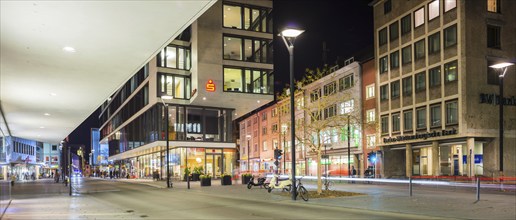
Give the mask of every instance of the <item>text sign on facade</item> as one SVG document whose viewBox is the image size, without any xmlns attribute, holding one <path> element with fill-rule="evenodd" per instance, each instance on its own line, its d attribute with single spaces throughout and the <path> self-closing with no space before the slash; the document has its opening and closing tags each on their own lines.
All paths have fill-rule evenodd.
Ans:
<svg viewBox="0 0 516 220">
<path fill-rule="evenodd" d="M 216 87 L 213 81 L 214 80 L 208 80 L 208 82 L 206 84 L 206 91 L 210 92 L 214 92 L 216 91 Z"/>
</svg>

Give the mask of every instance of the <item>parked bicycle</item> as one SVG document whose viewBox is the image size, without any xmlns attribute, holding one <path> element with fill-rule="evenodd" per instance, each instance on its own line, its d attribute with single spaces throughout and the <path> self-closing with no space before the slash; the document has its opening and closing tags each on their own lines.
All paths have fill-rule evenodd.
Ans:
<svg viewBox="0 0 516 220">
<path fill-rule="evenodd" d="M 297 178 L 297 183 L 296 198 L 297 196 L 301 196 L 301 197 L 304 201 L 308 201 L 309 197 L 308 191 L 306 189 L 302 184 L 301 181 L 302 177 L 298 179 Z"/>
<path fill-rule="evenodd" d="M 328 191 L 329 191 L 332 186 L 333 186 L 333 182 L 330 180 L 326 179 L 324 183 L 325 190 Z"/>
</svg>

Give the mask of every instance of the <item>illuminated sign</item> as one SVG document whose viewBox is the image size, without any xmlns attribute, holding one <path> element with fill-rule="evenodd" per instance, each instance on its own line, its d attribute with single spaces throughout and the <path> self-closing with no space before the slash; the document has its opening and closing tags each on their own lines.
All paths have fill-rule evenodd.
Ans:
<svg viewBox="0 0 516 220">
<path fill-rule="evenodd" d="M 207 84 L 206 85 L 206 91 L 211 92 L 215 92 L 216 88 L 215 84 L 214 84 L 213 80 L 208 80 Z"/>
</svg>

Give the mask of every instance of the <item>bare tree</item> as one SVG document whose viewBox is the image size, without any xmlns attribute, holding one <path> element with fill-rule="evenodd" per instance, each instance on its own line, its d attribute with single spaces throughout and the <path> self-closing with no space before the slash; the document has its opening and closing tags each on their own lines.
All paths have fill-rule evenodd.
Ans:
<svg viewBox="0 0 516 220">
<path fill-rule="evenodd" d="M 349 73 L 336 70 L 336 67 L 331 69 L 325 66 L 321 69 L 312 70 L 307 69 L 304 78 L 296 82 L 296 97 L 302 97 L 303 100 L 298 100 L 295 111 L 297 116 L 303 118 L 296 118 L 296 139 L 301 146 L 303 146 L 312 153 L 316 155 L 317 161 L 317 192 L 322 194 L 322 156 L 325 144 L 345 147 L 351 140 L 347 138 L 348 134 L 348 126 L 352 126 L 356 129 L 362 130 L 366 126 L 376 126 L 372 124 L 363 124 L 362 121 L 360 84 L 356 81 L 358 77 L 347 77 L 347 81 L 338 79 L 344 79 L 344 75 Z M 288 98 L 288 92 L 284 92 L 279 98 Z"/>
</svg>

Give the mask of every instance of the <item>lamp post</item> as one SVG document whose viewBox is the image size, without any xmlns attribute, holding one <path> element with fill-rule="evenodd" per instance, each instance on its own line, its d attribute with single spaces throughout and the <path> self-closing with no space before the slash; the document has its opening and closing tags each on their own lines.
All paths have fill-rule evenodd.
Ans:
<svg viewBox="0 0 516 220">
<path fill-rule="evenodd" d="M 503 62 L 488 67 L 496 69 L 500 72 L 499 77 L 499 131 L 499 163 L 499 168 L 502 176 L 503 170 L 503 141 L 504 136 L 503 115 L 503 107 L 504 103 L 503 92 L 503 80 L 508 67 L 514 65 L 514 63 Z"/>
<path fill-rule="evenodd" d="M 166 122 L 166 160 L 167 184 L 167 188 L 171 188 L 170 178 L 169 165 L 169 158 L 170 160 L 169 153 L 169 111 L 168 104 L 163 101 L 166 100 L 171 100 L 172 98 L 172 96 L 164 95 L 165 96 L 161 96 L 161 100 L 165 108 L 166 114 L 165 112 Z"/>
<path fill-rule="evenodd" d="M 350 140 L 351 142 L 350 137 L 350 116 L 348 113 L 347 118 L 348 123 L 347 128 L 347 134 L 348 150 L 347 148 L 348 154 L 348 177 L 352 178 L 351 177 L 350 158 Z"/>
<path fill-rule="evenodd" d="M 304 30 L 292 29 L 286 29 L 281 32 L 281 36 L 288 50 L 290 59 L 290 97 L 291 129 L 291 159 L 292 167 L 291 171 L 292 177 L 292 191 L 291 189 L 292 196 L 292 200 L 296 200 L 296 196 L 297 194 L 296 190 L 295 167 L 296 166 L 295 159 L 295 119 L 294 98 L 295 94 L 294 87 L 294 46 L 295 40 L 300 34 L 304 32 Z"/>
<path fill-rule="evenodd" d="M 250 172 L 250 143 L 251 135 L 247 134 L 249 135 L 246 135 L 247 143 L 247 172 L 251 173 Z"/>
</svg>

